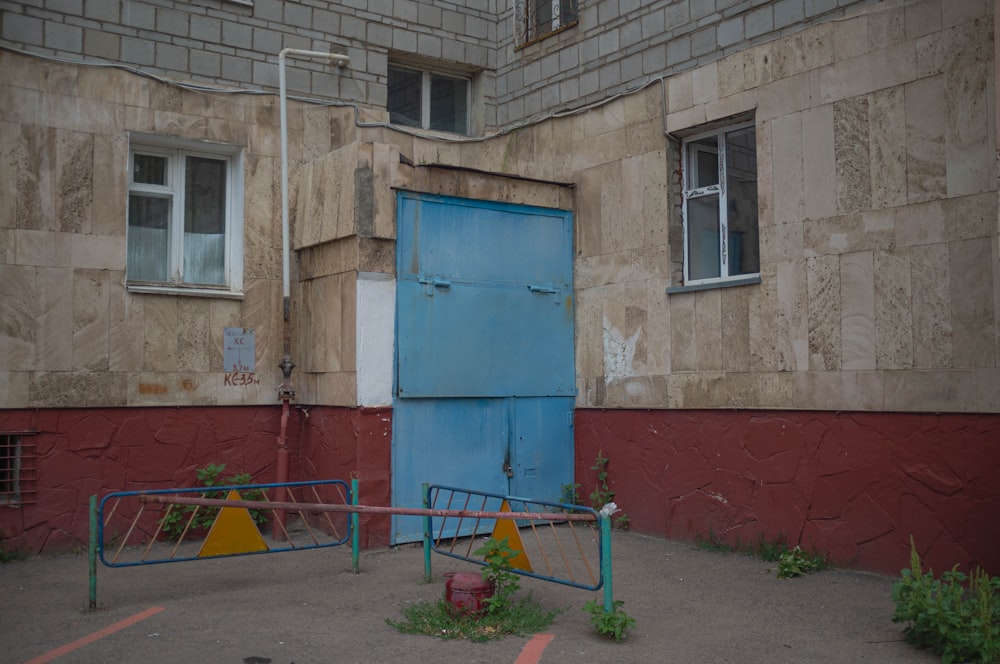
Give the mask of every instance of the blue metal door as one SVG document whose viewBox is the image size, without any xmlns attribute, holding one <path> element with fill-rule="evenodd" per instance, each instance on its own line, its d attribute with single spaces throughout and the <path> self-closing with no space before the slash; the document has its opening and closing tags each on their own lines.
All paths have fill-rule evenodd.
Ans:
<svg viewBox="0 0 1000 664">
<path fill-rule="evenodd" d="M 420 506 L 422 483 L 449 485 L 491 493 L 512 494 L 540 500 L 559 500 L 564 485 L 572 482 L 574 376 L 572 270 L 572 217 L 566 211 L 400 192 L 397 201 L 397 366 L 393 432 L 393 503 L 402 506 Z M 393 542 L 413 541 L 421 537 L 421 523 L 418 517 L 394 517 Z"/>
</svg>

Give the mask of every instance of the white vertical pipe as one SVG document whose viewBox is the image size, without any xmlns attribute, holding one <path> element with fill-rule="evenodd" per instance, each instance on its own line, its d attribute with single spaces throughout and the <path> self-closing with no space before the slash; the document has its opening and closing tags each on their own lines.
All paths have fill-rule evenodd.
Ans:
<svg viewBox="0 0 1000 664">
<path fill-rule="evenodd" d="M 345 55 L 324 52 L 287 48 L 279 51 L 279 89 L 281 148 L 281 181 L 282 203 L 282 242 L 283 264 L 282 268 L 284 316 L 287 321 L 290 315 L 290 252 L 289 229 L 288 176 L 288 156 L 286 83 L 285 66 L 286 56 L 296 56 L 321 58 L 329 60 L 341 68 L 350 62 L 350 58 Z"/>
<path fill-rule="evenodd" d="M 283 329 L 283 357 L 280 365 L 284 380 L 278 391 L 282 404 L 281 430 L 277 442 L 278 447 L 276 471 L 276 482 L 282 483 L 288 482 L 288 469 L 287 426 L 289 407 L 289 401 L 295 397 L 290 378 L 294 364 L 290 356 L 290 256 L 288 182 L 288 141 L 286 85 L 285 66 L 286 56 L 294 55 L 327 59 L 342 67 L 351 61 L 347 56 L 335 54 L 294 49 L 283 49 L 279 54 L 279 96 L 281 159 L 282 235 Z M 284 512 L 279 512 L 275 522 L 274 539 L 281 541 L 285 517 Z M 279 487 L 275 494 L 280 501 L 284 499 L 285 487 Z"/>
</svg>

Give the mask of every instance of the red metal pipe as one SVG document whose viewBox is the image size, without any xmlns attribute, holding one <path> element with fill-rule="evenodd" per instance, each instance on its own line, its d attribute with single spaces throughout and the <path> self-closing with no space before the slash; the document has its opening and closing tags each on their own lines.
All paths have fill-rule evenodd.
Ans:
<svg viewBox="0 0 1000 664">
<path fill-rule="evenodd" d="M 288 398 L 283 398 L 282 403 L 282 411 L 279 436 L 277 442 L 276 483 L 287 483 L 289 474 L 289 453 L 287 445 L 287 429 L 290 405 Z M 284 510 L 277 510 L 274 514 L 272 537 L 275 541 L 283 541 L 286 522 L 286 514 Z M 276 492 L 276 502 L 284 502 L 287 496 L 285 487 L 277 487 Z"/>
<path fill-rule="evenodd" d="M 508 512 L 434 509 L 358 505 L 264 501 L 230 500 L 164 495 L 139 495 L 139 501 L 147 502 L 255 509 L 265 509 L 322 512 L 353 512 L 375 514 L 392 514 L 424 516 L 500 519 L 523 519 L 565 521 L 597 521 L 593 513 L 523 512 Z"/>
</svg>

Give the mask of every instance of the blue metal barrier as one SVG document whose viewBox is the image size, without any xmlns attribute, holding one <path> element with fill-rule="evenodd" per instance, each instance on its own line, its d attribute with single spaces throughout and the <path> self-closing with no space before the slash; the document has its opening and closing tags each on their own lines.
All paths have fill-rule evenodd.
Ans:
<svg viewBox="0 0 1000 664">
<path fill-rule="evenodd" d="M 352 523 L 346 512 L 336 513 L 311 510 L 310 505 L 321 504 L 351 505 L 352 489 L 342 480 L 314 481 L 119 492 L 108 494 L 101 499 L 96 521 L 96 545 L 99 559 L 106 567 L 123 567 L 245 555 L 254 555 L 339 546 L 351 540 Z M 191 498 L 224 498 L 228 492 L 235 491 L 244 496 L 260 496 L 263 501 L 268 500 L 268 491 L 279 488 L 285 489 L 291 503 L 301 504 L 301 509 L 260 508 L 259 514 L 269 514 L 269 520 L 277 529 L 265 551 L 252 551 L 214 555 L 200 555 L 200 535 L 205 534 L 191 528 L 200 509 L 219 511 L 219 507 L 182 506 L 169 504 L 170 497 Z M 175 512 L 181 515 L 176 523 L 187 523 L 178 538 L 173 530 L 168 538 L 164 530 L 165 521 Z M 114 555 L 106 555 L 106 543 L 113 542 Z M 150 502 L 149 497 L 158 497 L 165 502 Z"/>
<path fill-rule="evenodd" d="M 425 561 L 429 576 L 429 551 L 485 566 L 484 559 L 474 556 L 477 536 L 492 536 L 499 519 L 478 514 L 511 512 L 521 546 L 507 545 L 514 549 L 520 549 L 530 562 L 531 570 L 510 568 L 511 573 L 588 590 L 598 590 L 610 579 L 610 555 L 610 538 L 603 533 L 601 513 L 589 507 L 500 495 L 453 487 L 424 485 L 424 504 L 427 509 L 445 514 L 424 516 L 425 548 L 428 552 Z"/>
</svg>

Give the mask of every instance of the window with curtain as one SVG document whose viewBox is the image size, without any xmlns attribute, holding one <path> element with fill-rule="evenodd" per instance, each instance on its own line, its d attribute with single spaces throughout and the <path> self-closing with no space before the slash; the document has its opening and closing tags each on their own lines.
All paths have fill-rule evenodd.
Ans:
<svg viewBox="0 0 1000 664">
<path fill-rule="evenodd" d="M 241 290 L 242 194 L 239 148 L 183 143 L 172 146 L 168 139 L 145 143 L 134 141 L 130 147 L 127 237 L 127 281 L 131 289 L 158 288 L 224 290 Z"/>
</svg>

